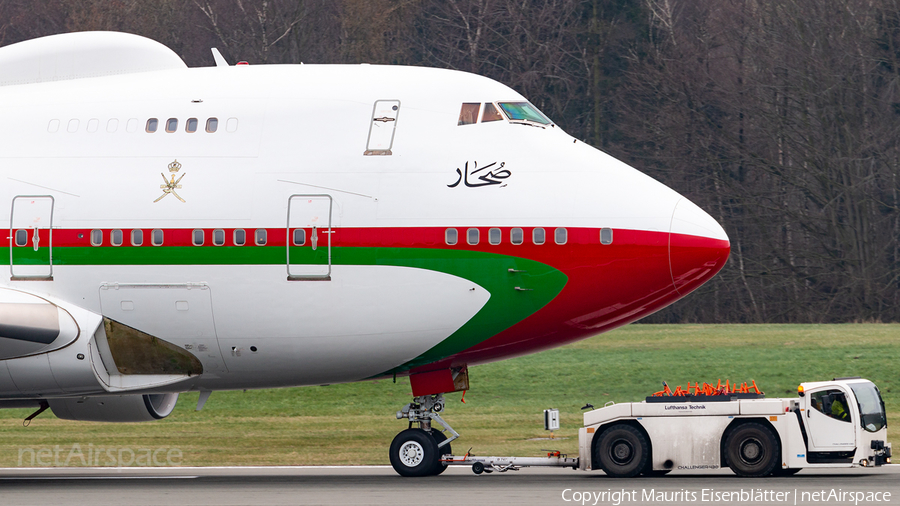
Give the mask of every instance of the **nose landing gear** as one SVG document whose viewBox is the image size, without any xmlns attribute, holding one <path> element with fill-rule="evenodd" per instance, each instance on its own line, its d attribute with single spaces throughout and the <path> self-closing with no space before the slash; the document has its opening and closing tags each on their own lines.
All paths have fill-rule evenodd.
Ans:
<svg viewBox="0 0 900 506">
<path fill-rule="evenodd" d="M 441 417 L 439 413 L 445 409 L 443 394 L 416 396 L 413 402 L 408 404 L 396 415 L 398 419 L 409 418 L 409 428 L 399 433 L 392 442 L 390 448 L 390 462 L 395 471 L 402 476 L 410 477 L 433 476 L 443 473 L 447 466 L 441 461 L 442 455 L 452 455 L 450 442 L 458 438 L 459 434 L 445 421 Z M 442 432 L 432 428 L 432 421 L 436 421 L 452 434 L 449 438 Z M 417 428 L 412 427 L 414 423 L 419 424 Z"/>
</svg>

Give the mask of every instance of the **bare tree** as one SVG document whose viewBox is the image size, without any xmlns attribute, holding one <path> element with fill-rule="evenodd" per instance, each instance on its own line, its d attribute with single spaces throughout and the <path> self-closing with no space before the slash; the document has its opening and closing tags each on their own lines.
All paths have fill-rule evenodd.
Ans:
<svg viewBox="0 0 900 506">
<path fill-rule="evenodd" d="M 372 63 L 393 64 L 410 62 L 410 52 L 407 44 L 413 30 L 413 20 L 419 8 L 420 0 L 341 0 L 339 14 L 341 26 L 340 39 L 341 61 L 348 63 Z"/>
<path fill-rule="evenodd" d="M 896 73 L 884 72 L 882 50 L 871 42 L 884 33 L 884 13 L 865 0 L 842 0 L 825 4 L 804 0 L 775 3 L 736 1 L 682 3 L 647 0 L 651 23 L 649 50 L 633 55 L 629 107 L 632 123 L 624 127 L 637 148 L 635 162 L 723 218 L 732 240 L 732 258 L 727 270 L 704 290 L 740 287 L 731 302 L 715 311 L 733 321 L 810 321 L 895 320 L 897 233 L 896 174 L 898 119 L 884 92 L 897 86 Z M 659 318 L 710 319 L 706 308 L 686 302 Z"/>
<path fill-rule="evenodd" d="M 191 0 L 194 6 L 205 18 L 205 28 L 214 35 L 223 53 L 237 60 L 245 60 L 254 63 L 298 63 L 305 58 L 304 48 L 313 37 L 321 37 L 326 32 L 313 23 L 334 12 L 326 3 L 300 0 Z"/>
</svg>

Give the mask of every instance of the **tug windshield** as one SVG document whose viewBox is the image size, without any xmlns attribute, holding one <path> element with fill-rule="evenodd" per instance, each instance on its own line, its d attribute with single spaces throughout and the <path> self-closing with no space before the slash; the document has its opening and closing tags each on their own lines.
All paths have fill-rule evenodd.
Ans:
<svg viewBox="0 0 900 506">
<path fill-rule="evenodd" d="M 868 383 L 849 384 L 857 400 L 861 417 L 861 424 L 864 429 L 870 432 L 877 432 L 886 426 L 886 420 L 884 403 L 876 386 L 872 383 Z"/>
<path fill-rule="evenodd" d="M 543 125 L 548 125 L 552 122 L 538 110 L 538 109 L 528 102 L 499 102 L 498 104 L 511 121 L 522 121 L 536 123 Z"/>
</svg>

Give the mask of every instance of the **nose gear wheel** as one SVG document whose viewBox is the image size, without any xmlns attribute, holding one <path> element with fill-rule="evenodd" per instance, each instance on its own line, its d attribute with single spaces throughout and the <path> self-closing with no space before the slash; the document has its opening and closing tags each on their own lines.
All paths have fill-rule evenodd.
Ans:
<svg viewBox="0 0 900 506">
<path fill-rule="evenodd" d="M 443 393 L 431 396 L 419 396 L 397 413 L 397 419 L 409 418 L 409 428 L 398 434 L 393 440 L 390 450 L 390 461 L 395 471 L 402 476 L 431 476 L 440 474 L 447 468 L 440 458 L 451 453 L 450 443 L 460 435 L 444 421 L 439 414 L 445 408 Z M 444 426 L 450 437 L 445 436 L 442 432 L 432 429 L 432 420 Z M 412 427 L 415 423 L 419 427 Z"/>
</svg>

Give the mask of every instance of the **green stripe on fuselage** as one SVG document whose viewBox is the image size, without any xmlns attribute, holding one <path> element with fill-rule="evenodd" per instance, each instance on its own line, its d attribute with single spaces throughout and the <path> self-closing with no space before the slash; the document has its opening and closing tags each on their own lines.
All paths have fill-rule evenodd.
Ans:
<svg viewBox="0 0 900 506">
<path fill-rule="evenodd" d="M 567 276 L 553 267 L 533 260 L 491 253 L 447 249 L 380 247 L 332 247 L 332 261 L 333 265 L 379 265 L 418 268 L 441 272 L 469 280 L 488 290 L 490 298 L 481 310 L 448 338 L 414 359 L 384 374 L 404 371 L 433 362 L 475 346 L 536 312 L 557 296 L 567 282 Z M 53 247 L 53 262 L 55 266 L 84 265 L 283 265 L 287 262 L 285 247 L 181 246 L 138 247 Z M 327 262 L 327 248 L 321 247 L 314 251 L 309 247 L 291 247 L 291 260 L 295 265 L 322 264 Z M 36 254 L 31 247 L 15 248 L 15 264 L 37 265 L 46 263 L 46 248 Z M 8 265 L 9 254 L 0 253 L 0 262 Z"/>
</svg>

